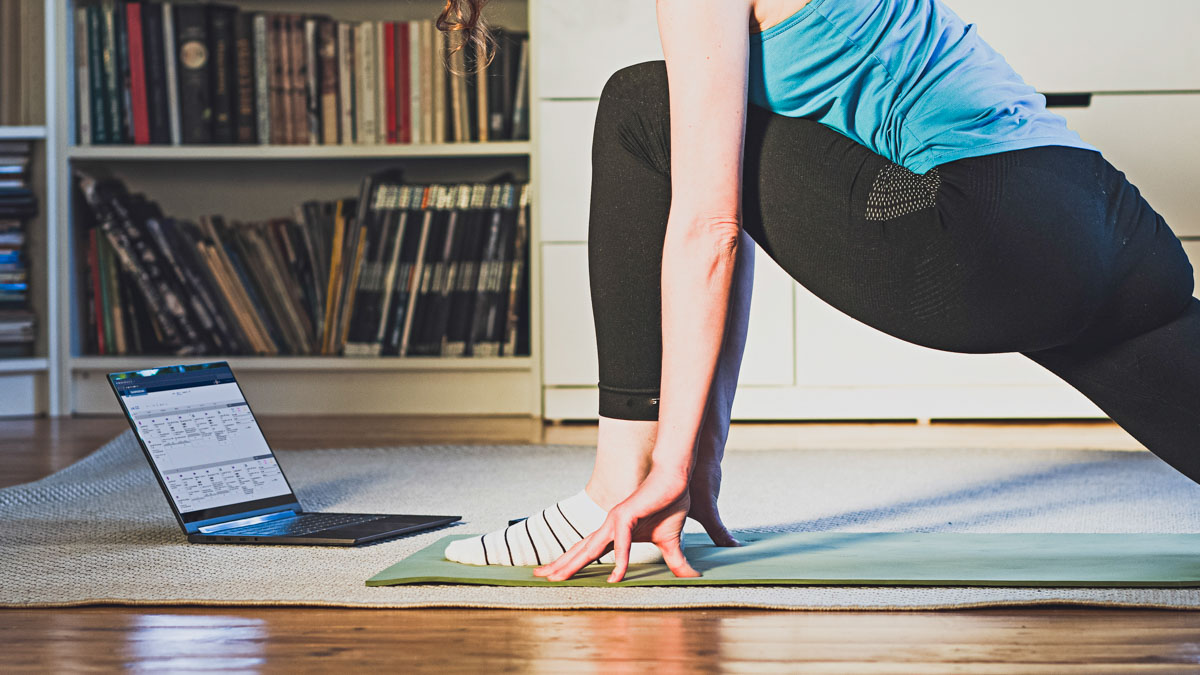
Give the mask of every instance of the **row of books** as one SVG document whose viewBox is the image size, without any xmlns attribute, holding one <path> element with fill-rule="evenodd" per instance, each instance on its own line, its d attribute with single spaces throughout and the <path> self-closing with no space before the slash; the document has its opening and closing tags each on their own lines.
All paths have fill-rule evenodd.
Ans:
<svg viewBox="0 0 1200 675">
<path fill-rule="evenodd" d="M 260 222 L 235 222 L 216 215 L 193 222 L 165 216 L 155 202 L 129 192 L 120 180 L 76 174 L 84 221 L 80 223 L 86 349 L 93 354 L 343 355 L 348 356 L 511 356 L 529 353 L 528 246 L 529 184 L 515 182 L 508 173 L 489 183 L 409 184 L 397 170 L 367 176 L 357 197 L 327 202 L 308 201 L 296 207 L 293 217 Z"/>
<path fill-rule="evenodd" d="M 73 17 L 78 134 L 79 144 L 410 144 L 528 139 L 528 33 L 497 29 L 495 54 L 489 60 L 476 46 L 461 46 L 461 33 L 442 34 L 430 21 L 340 21 L 324 16 L 246 11 L 228 5 L 102 0 L 77 6 Z"/>
<path fill-rule="evenodd" d="M 0 141 L 0 356 L 24 356 L 31 353 L 34 339 L 34 315 L 29 304 L 29 272 L 26 251 L 27 222 L 38 214 L 38 203 L 30 184 L 31 143 L 27 141 Z"/>
</svg>

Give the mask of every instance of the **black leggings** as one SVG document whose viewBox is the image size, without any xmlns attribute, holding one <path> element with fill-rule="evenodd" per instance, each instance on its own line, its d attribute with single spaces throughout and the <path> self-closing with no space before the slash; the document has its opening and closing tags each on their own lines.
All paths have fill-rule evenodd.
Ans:
<svg viewBox="0 0 1200 675">
<path fill-rule="evenodd" d="M 973 353 L 1021 352 L 1074 386 L 1155 454 L 1200 483 L 1200 302 L 1193 298 L 1192 268 L 1176 236 L 1127 179 L 1097 152 L 1061 146 L 1037 147 L 947 162 L 923 175 L 915 174 L 817 122 L 778 115 L 752 105 L 747 112 L 742 227 L 796 281 L 840 311 L 892 336 L 938 350 Z M 594 133 L 589 235 L 590 283 L 599 358 L 600 415 L 620 419 L 656 420 L 661 367 L 661 257 L 670 199 L 668 90 L 664 61 L 653 61 L 625 68 L 612 75 L 602 92 Z"/>
</svg>

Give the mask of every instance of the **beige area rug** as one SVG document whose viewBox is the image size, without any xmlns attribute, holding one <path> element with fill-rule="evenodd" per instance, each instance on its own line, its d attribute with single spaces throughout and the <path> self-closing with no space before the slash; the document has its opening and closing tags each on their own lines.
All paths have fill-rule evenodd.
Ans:
<svg viewBox="0 0 1200 675">
<path fill-rule="evenodd" d="M 0 490 L 0 606 L 156 605 L 267 605 L 364 607 L 621 608 L 921 609 L 1053 604 L 1200 609 L 1200 589 L 915 587 L 739 587 L 533 588 L 442 585 L 366 587 L 369 576 L 448 534 L 485 531 L 578 490 L 590 468 L 592 448 L 577 446 L 424 446 L 279 452 L 281 463 L 305 506 L 315 510 L 443 513 L 463 514 L 462 525 L 353 549 L 280 546 L 221 546 L 187 544 L 134 438 L 127 432 L 77 463 L 41 481 Z M 1145 452 L 968 449 L 735 451 L 726 456 L 722 507 L 730 527 L 750 531 L 933 532 L 1200 532 L 1200 487 Z"/>
</svg>

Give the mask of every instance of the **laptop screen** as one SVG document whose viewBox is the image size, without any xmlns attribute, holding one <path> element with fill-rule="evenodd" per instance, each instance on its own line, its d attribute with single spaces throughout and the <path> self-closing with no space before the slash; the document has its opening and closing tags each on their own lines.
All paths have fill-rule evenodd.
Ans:
<svg viewBox="0 0 1200 675">
<path fill-rule="evenodd" d="M 165 490 L 186 528 L 190 533 L 202 525 L 272 511 L 297 502 L 230 369 L 226 362 L 176 366 L 109 374 L 110 381 Z"/>
</svg>

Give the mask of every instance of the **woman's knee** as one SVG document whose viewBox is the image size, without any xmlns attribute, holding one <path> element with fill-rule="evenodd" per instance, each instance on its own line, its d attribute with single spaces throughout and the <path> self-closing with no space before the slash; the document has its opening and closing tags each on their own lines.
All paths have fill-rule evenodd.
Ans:
<svg viewBox="0 0 1200 675">
<path fill-rule="evenodd" d="M 669 172 L 669 104 L 665 61 L 659 60 L 645 62 L 625 67 L 612 74 L 603 87 L 598 107 L 593 143 L 594 155 L 622 149 L 638 157 L 663 175 Z"/>
</svg>

